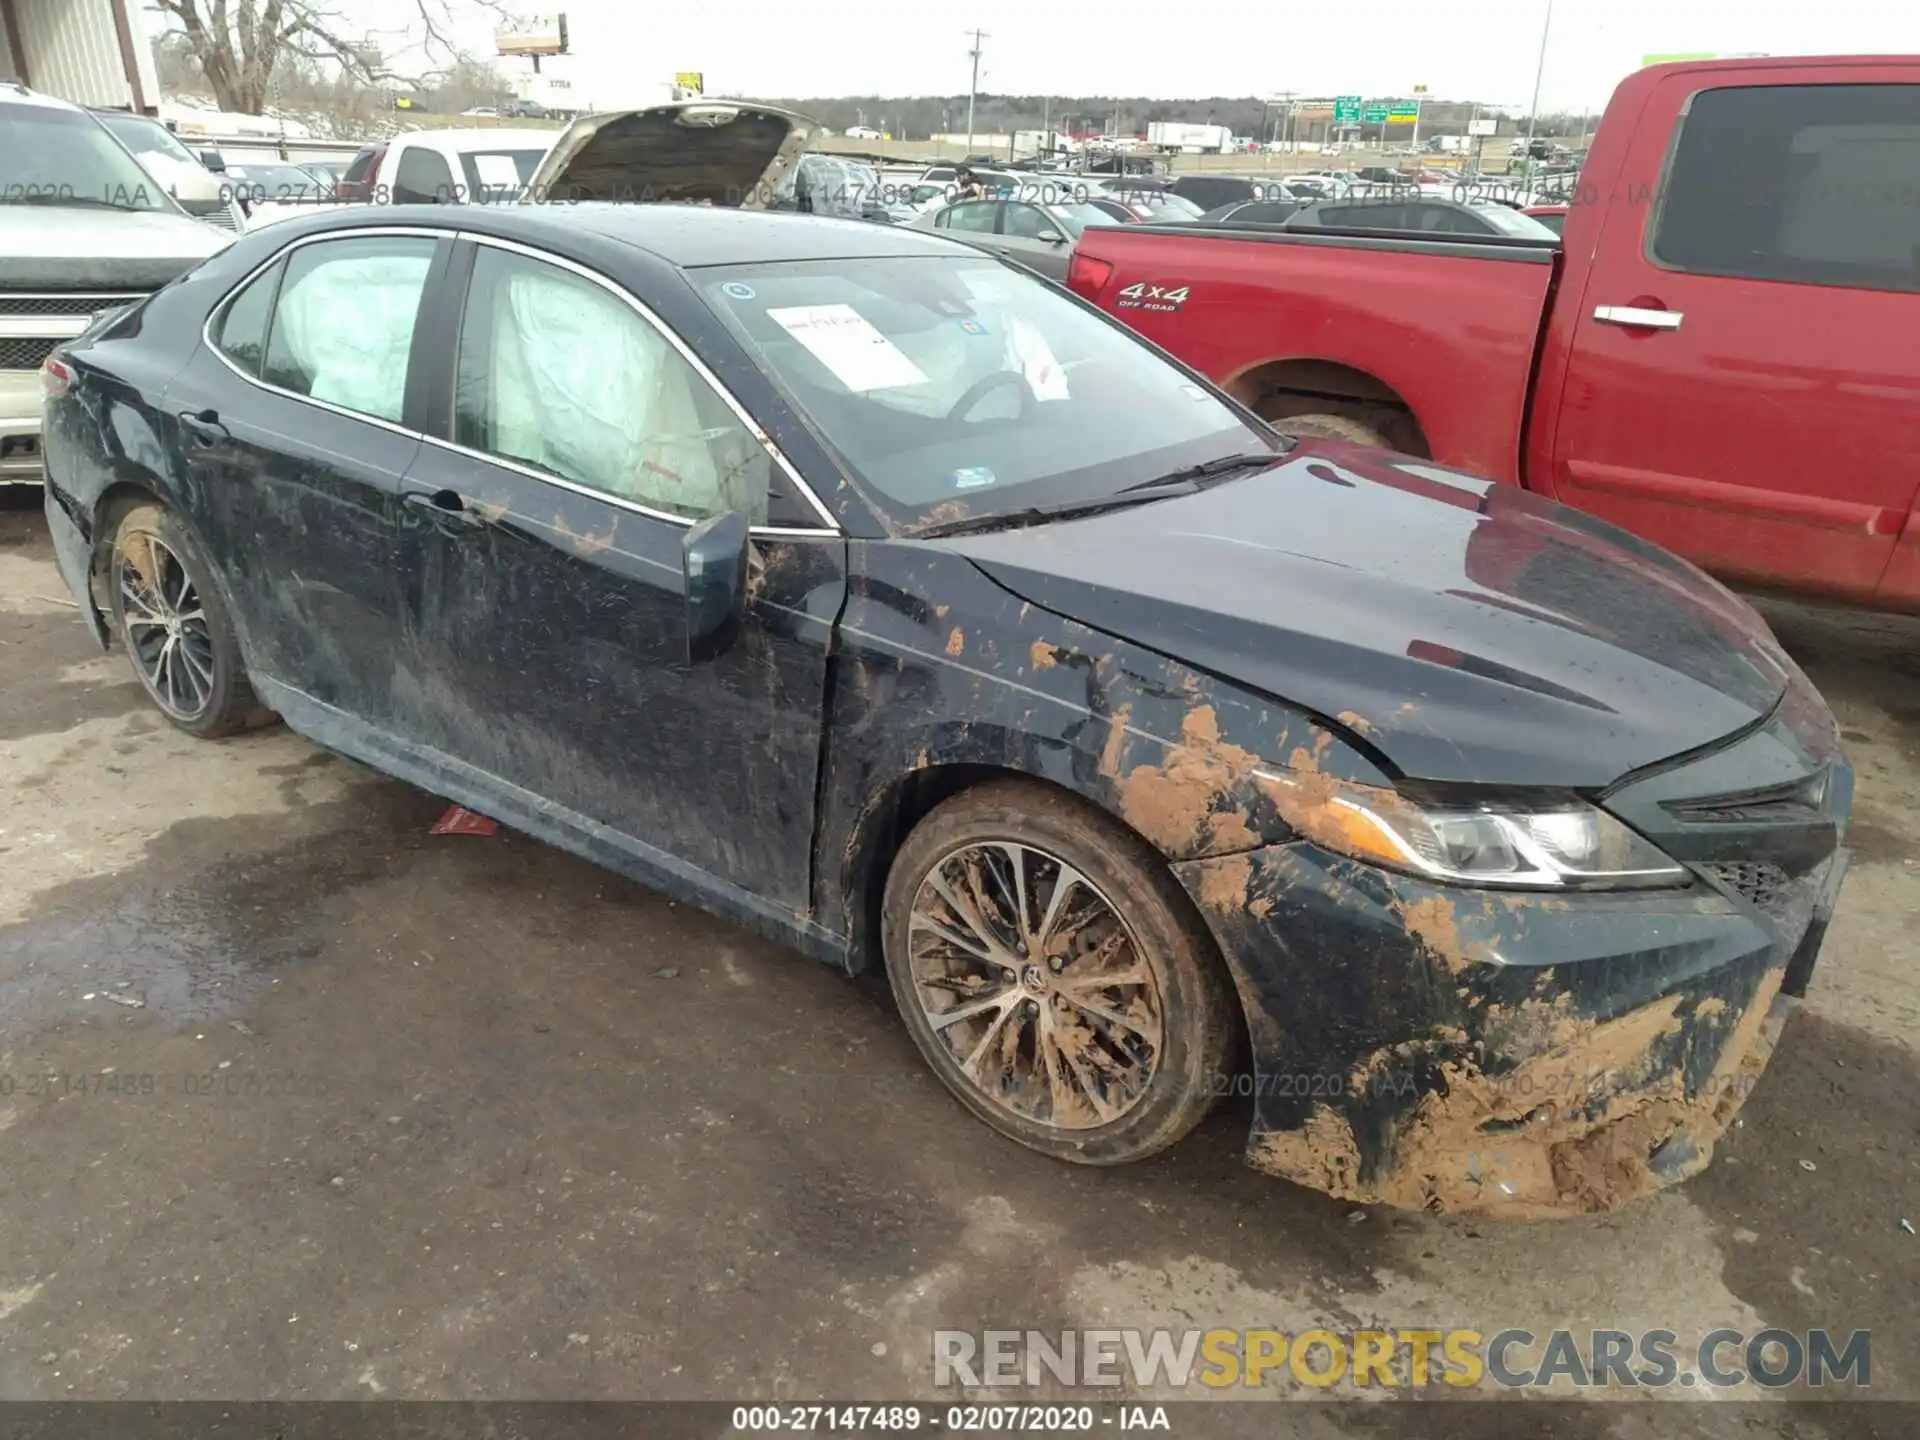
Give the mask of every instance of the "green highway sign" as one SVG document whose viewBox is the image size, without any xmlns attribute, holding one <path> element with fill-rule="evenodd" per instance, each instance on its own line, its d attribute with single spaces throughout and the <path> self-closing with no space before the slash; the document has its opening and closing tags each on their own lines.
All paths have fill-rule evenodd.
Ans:
<svg viewBox="0 0 1920 1440">
<path fill-rule="evenodd" d="M 1333 122 L 1336 126 L 1361 124 L 1362 97 L 1358 95 L 1342 95 L 1334 99 Z"/>
<path fill-rule="evenodd" d="M 1390 109 L 1388 118 L 1395 121 L 1402 120 L 1410 121 L 1419 117 L 1420 107 L 1417 102 L 1395 102 Z"/>
<path fill-rule="evenodd" d="M 1361 122 L 1367 124 L 1384 124 L 1390 119 L 1390 107 L 1383 103 L 1369 103 L 1361 113 Z"/>
</svg>

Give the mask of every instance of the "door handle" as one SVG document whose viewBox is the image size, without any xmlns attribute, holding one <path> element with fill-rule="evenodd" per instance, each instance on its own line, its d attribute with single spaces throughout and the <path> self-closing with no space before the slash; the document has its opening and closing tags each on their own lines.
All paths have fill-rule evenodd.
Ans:
<svg viewBox="0 0 1920 1440">
<path fill-rule="evenodd" d="M 1625 327 L 1670 331 L 1678 331 L 1681 327 L 1683 316 L 1681 312 L 1624 306 L 1601 305 L 1595 309 L 1593 319 L 1599 323 Z"/>
<path fill-rule="evenodd" d="M 457 492 L 443 489 L 434 492 L 412 491 L 403 495 L 403 503 L 413 510 L 426 514 L 441 528 L 450 532 L 473 529 L 485 523 L 479 512 L 469 506 Z"/>
<path fill-rule="evenodd" d="M 231 438 L 229 432 L 220 422 L 217 411 L 210 407 L 196 412 L 182 412 L 176 417 L 183 430 L 193 437 L 200 446 L 211 447 L 225 443 Z"/>
</svg>

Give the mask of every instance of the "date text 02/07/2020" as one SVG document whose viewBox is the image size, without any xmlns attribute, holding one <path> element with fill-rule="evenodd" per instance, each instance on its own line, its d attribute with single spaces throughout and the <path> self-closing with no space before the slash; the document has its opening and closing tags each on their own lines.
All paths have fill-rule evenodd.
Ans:
<svg viewBox="0 0 1920 1440">
<path fill-rule="evenodd" d="M 1170 1431 L 1171 1425 L 1164 1405 L 1107 1403 L 1097 1405 L 1019 1404 L 930 1407 L 909 1404 L 841 1403 L 734 1406 L 730 1425 L 735 1432 L 844 1433 L 848 1431 L 986 1433 L 1089 1433 L 1100 1429 Z"/>
</svg>

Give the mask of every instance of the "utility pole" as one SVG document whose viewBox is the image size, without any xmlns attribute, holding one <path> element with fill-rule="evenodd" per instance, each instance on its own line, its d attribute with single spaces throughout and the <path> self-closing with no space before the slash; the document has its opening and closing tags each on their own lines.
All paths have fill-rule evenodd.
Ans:
<svg viewBox="0 0 1920 1440">
<path fill-rule="evenodd" d="M 968 106 L 966 153 L 971 154 L 974 146 L 975 109 L 978 88 L 979 64 L 982 53 L 981 42 L 988 35 L 977 28 L 971 32 L 973 43 L 969 52 L 972 68 Z"/>
<path fill-rule="evenodd" d="M 1553 7 L 1553 0 L 1546 0 L 1546 10 L 1536 74 L 1536 79 L 1526 135 L 1527 145 L 1525 158 L 1531 163 L 1531 148 L 1535 135 L 1539 98 L 1549 40 Z"/>
</svg>

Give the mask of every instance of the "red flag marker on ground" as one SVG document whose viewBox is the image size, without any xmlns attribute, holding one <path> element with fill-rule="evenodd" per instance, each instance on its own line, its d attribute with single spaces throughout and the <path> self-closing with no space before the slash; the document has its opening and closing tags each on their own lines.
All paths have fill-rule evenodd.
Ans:
<svg viewBox="0 0 1920 1440">
<path fill-rule="evenodd" d="M 497 830 L 496 822 L 458 805 L 452 805 L 431 828 L 430 834 L 434 836 L 453 835 L 494 835 Z"/>
</svg>

